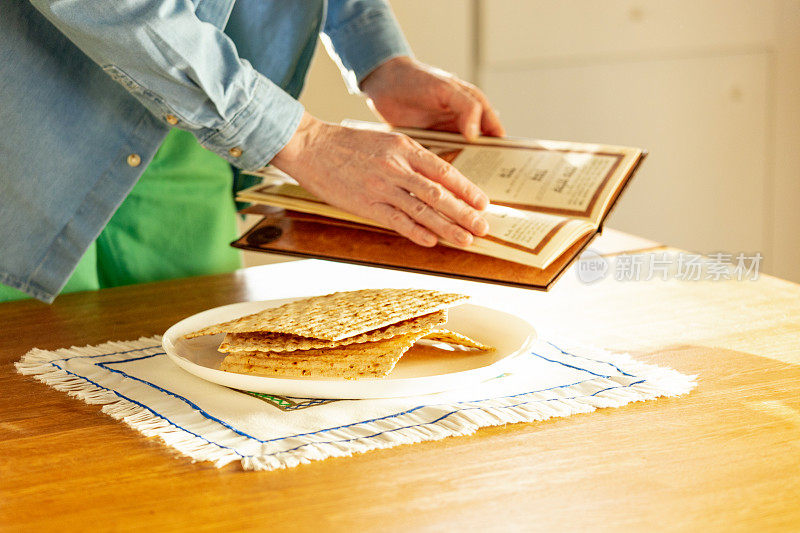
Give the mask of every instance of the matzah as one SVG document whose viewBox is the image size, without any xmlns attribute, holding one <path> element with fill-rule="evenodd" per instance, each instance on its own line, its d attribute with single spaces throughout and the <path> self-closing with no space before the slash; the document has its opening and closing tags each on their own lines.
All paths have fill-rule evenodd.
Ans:
<svg viewBox="0 0 800 533">
<path fill-rule="evenodd" d="M 423 339 L 447 343 L 467 347 L 473 348 L 484 351 L 491 351 L 495 349 L 494 347 L 481 343 L 462 334 L 445 329 L 435 329 L 426 335 Z"/>
<path fill-rule="evenodd" d="M 278 377 L 336 377 L 350 379 L 369 377 L 384 377 L 389 374 L 403 354 L 420 338 L 431 331 L 423 330 L 378 341 L 352 344 L 331 348 L 304 350 L 297 350 L 290 352 L 238 352 L 227 355 L 220 366 L 220 370 L 242 373 Z"/>
<path fill-rule="evenodd" d="M 444 309 L 469 298 L 463 295 L 420 289 L 367 289 L 358 291 L 341 292 L 299 300 L 224 323 L 210 326 L 189 334 L 185 338 L 219 333 L 274 332 L 333 341 L 339 340 L 389 325 L 404 320 Z"/>
<path fill-rule="evenodd" d="M 329 348 L 350 344 L 364 343 L 387 339 L 400 335 L 425 330 L 429 330 L 447 322 L 447 311 L 443 310 L 425 315 L 404 320 L 388 326 L 336 341 L 300 337 L 283 333 L 265 333 L 261 332 L 241 333 L 227 333 L 219 348 L 220 352 L 230 353 L 259 351 L 264 352 L 290 352 L 298 350 L 305 350 Z"/>
</svg>

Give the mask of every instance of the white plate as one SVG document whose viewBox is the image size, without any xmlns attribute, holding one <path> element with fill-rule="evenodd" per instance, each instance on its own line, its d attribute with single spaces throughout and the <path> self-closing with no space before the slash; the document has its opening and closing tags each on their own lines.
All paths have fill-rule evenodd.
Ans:
<svg viewBox="0 0 800 533">
<path fill-rule="evenodd" d="M 163 337 L 163 346 L 169 358 L 182 368 L 203 379 L 232 388 L 256 392 L 303 398 L 356 399 L 401 397 L 439 392 L 460 388 L 498 376 L 508 368 L 515 356 L 523 354 L 536 337 L 534 329 L 528 322 L 516 316 L 487 307 L 465 304 L 450 309 L 446 327 L 498 348 L 490 353 L 462 350 L 443 353 L 440 349 L 437 357 L 433 357 L 424 349 L 413 348 L 400 359 L 395 368 L 386 378 L 350 380 L 335 378 L 276 378 L 242 374 L 217 370 L 225 355 L 217 351 L 223 335 L 205 336 L 187 340 L 182 336 L 206 326 L 230 320 L 268 308 L 281 305 L 295 299 L 283 299 L 267 301 L 238 303 L 211 309 L 182 320 L 169 328 Z"/>
</svg>

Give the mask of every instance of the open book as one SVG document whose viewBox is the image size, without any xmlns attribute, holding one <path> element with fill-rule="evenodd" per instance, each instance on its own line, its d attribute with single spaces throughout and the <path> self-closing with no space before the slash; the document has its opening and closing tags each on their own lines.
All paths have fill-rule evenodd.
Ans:
<svg viewBox="0 0 800 533">
<path fill-rule="evenodd" d="M 400 129 L 406 134 L 450 163 L 482 189 L 490 198 L 491 204 L 484 213 L 491 229 L 486 236 L 477 238 L 462 251 L 488 256 L 542 270 L 557 262 L 566 266 L 578 252 L 597 232 L 644 155 L 644 151 L 638 148 L 553 141 L 482 137 L 477 142 L 468 143 L 458 134 L 420 130 Z M 240 192 L 238 200 L 278 207 L 297 213 L 315 215 L 307 220 L 336 225 L 345 222 L 352 228 L 380 227 L 378 223 L 346 212 L 323 202 L 309 193 L 280 171 L 269 169 L 257 173 L 265 178 L 263 183 Z M 352 127 L 386 129 L 385 125 L 351 121 L 346 124 Z"/>
</svg>

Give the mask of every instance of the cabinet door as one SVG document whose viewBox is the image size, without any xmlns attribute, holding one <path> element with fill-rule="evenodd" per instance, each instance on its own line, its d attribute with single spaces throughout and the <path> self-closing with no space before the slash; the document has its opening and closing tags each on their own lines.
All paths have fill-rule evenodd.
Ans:
<svg viewBox="0 0 800 533">
<path fill-rule="evenodd" d="M 767 93 L 769 53 L 754 54 L 507 71 L 483 71 L 480 79 L 511 135 L 639 146 L 651 151 L 608 223 L 613 227 L 688 249 L 706 252 L 721 251 L 766 253 L 767 149 Z"/>
</svg>

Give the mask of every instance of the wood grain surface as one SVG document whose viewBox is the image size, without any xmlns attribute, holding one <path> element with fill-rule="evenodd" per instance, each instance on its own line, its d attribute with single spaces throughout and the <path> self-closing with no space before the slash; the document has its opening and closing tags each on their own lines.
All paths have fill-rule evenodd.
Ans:
<svg viewBox="0 0 800 533">
<path fill-rule="evenodd" d="M 616 281 L 613 277 L 585 286 L 569 271 L 550 293 L 546 293 L 317 261 L 299 261 L 246 269 L 237 273 L 60 296 L 51 306 L 32 301 L 0 304 L 0 531 L 155 530 L 230 531 L 249 530 L 356 530 L 725 531 L 798 531 L 800 523 L 800 286 L 769 277 L 743 282 Z M 533 322 L 542 337 L 562 334 L 699 376 L 699 387 L 691 394 L 542 422 L 481 429 L 475 435 L 398 447 L 271 472 L 243 472 L 237 464 L 219 470 L 207 463 L 191 463 L 154 439 L 148 439 L 90 406 L 16 373 L 11 365 L 33 346 L 47 349 L 156 335 L 184 317 L 221 304 L 371 286 L 417 286 L 472 293 L 476 304 L 491 305 L 521 314 Z M 610 251 L 602 237 L 597 249 Z"/>
</svg>

